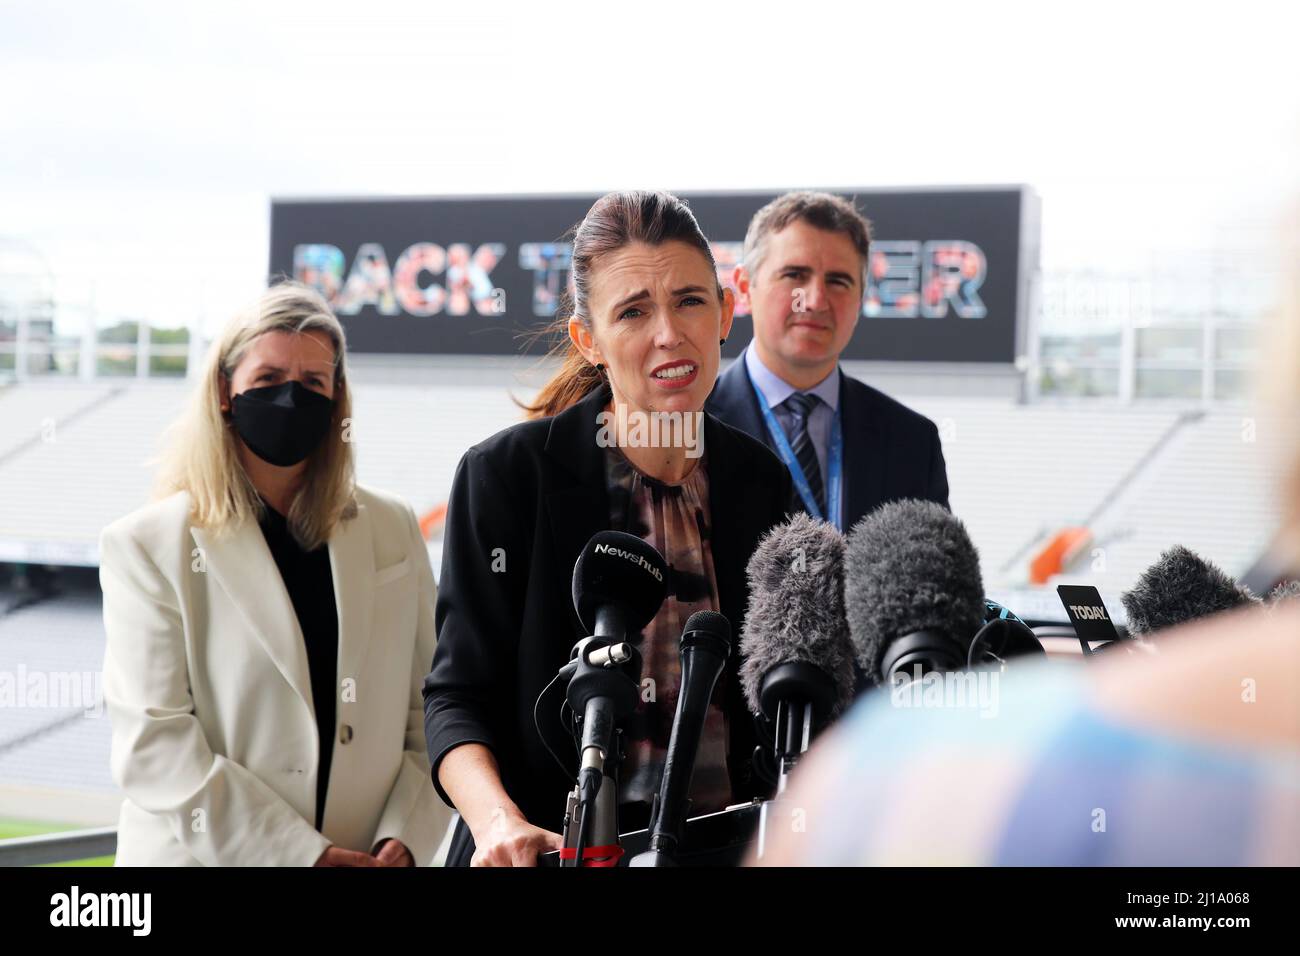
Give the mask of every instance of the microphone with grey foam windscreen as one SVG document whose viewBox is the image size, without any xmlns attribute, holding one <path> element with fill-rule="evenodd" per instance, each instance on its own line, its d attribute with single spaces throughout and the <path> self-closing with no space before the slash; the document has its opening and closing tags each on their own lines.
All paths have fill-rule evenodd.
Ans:
<svg viewBox="0 0 1300 956">
<path fill-rule="evenodd" d="M 1268 593 L 1266 601 L 1269 606 L 1275 608 L 1285 605 L 1289 602 L 1300 599 L 1300 579 L 1294 580 L 1284 580 L 1275 585 Z"/>
<path fill-rule="evenodd" d="M 756 748 L 755 771 L 775 782 L 779 793 L 784 791 L 787 776 L 814 736 L 851 703 L 854 693 L 853 651 L 844 612 L 844 538 L 836 528 L 802 512 L 770 530 L 759 543 L 748 564 L 749 602 L 739 648 L 745 657 L 738 674 L 750 711 L 759 718 L 757 729 L 771 740 L 771 749 Z"/>
<path fill-rule="evenodd" d="M 962 522 L 936 502 L 909 499 L 886 503 L 860 520 L 849 532 L 845 554 L 845 612 L 858 663 L 871 681 L 880 686 L 934 671 L 957 671 L 969 665 L 972 642 L 983 622 L 985 606 L 978 554 Z"/>
<path fill-rule="evenodd" d="M 1127 630 L 1130 635 L 1137 637 L 1223 611 L 1261 604 L 1260 600 L 1247 586 L 1238 584 L 1222 570 L 1183 546 L 1174 546 L 1164 552 L 1158 560 L 1142 574 L 1132 588 L 1120 596 L 1127 614 Z"/>
</svg>

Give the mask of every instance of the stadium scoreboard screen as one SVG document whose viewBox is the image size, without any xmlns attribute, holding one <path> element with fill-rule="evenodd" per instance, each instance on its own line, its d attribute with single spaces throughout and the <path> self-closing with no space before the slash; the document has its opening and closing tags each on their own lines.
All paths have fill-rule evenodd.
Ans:
<svg viewBox="0 0 1300 956">
<path fill-rule="evenodd" d="M 543 351 L 551 342 L 531 335 L 555 320 L 560 297 L 570 280 L 571 243 L 565 238 L 598 197 L 594 195 L 345 200 L 274 200 L 271 207 L 270 274 L 295 277 L 323 293 L 345 325 L 351 351 L 373 353 L 496 355 Z M 859 322 L 844 359 L 1011 364 L 1023 350 L 1028 275 L 1037 263 L 1036 197 L 1024 187 L 919 190 L 829 190 L 853 198 L 873 226 L 867 288 Z M 683 193 L 711 243 L 722 283 L 731 288 L 750 217 L 778 193 Z M 724 355 L 739 355 L 752 335 L 747 313 L 740 306 Z"/>
</svg>

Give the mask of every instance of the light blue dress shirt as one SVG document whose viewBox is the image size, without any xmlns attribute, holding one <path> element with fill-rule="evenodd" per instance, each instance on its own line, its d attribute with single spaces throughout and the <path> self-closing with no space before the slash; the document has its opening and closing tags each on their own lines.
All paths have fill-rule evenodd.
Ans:
<svg viewBox="0 0 1300 956">
<path fill-rule="evenodd" d="M 838 406 L 840 394 L 840 372 L 838 364 L 825 379 L 806 392 L 822 399 L 809 416 L 807 428 L 815 450 L 824 486 L 828 479 L 827 470 L 828 452 L 834 413 Z M 797 389 L 764 365 L 751 341 L 743 356 L 749 376 L 764 398 L 788 437 L 792 419 L 790 412 L 783 404 Z M 847 476 L 841 472 L 841 514 L 843 509 Z"/>
</svg>

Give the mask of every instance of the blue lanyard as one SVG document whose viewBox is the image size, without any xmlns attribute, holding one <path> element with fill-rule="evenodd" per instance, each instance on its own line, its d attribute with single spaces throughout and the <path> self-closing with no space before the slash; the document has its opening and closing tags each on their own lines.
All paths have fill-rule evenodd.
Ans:
<svg viewBox="0 0 1300 956">
<path fill-rule="evenodd" d="M 750 379 L 759 407 L 779 455 L 791 474 L 795 488 L 810 515 L 825 520 L 843 532 L 840 496 L 842 465 L 842 429 L 840 409 L 836 407 L 833 417 L 827 466 L 828 473 L 825 485 L 829 518 L 825 519 L 813 495 L 807 479 L 790 445 L 784 430 L 769 406 L 767 400 L 757 385 Z"/>
</svg>

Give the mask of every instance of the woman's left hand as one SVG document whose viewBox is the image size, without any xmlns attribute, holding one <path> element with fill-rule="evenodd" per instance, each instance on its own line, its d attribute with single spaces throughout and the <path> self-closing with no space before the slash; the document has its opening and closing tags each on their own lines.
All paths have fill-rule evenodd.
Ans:
<svg viewBox="0 0 1300 956">
<path fill-rule="evenodd" d="M 408 848 L 398 840 L 389 838 L 382 841 L 378 844 L 375 856 L 381 866 L 408 867 L 414 867 L 415 863 L 413 857 Z"/>
</svg>

